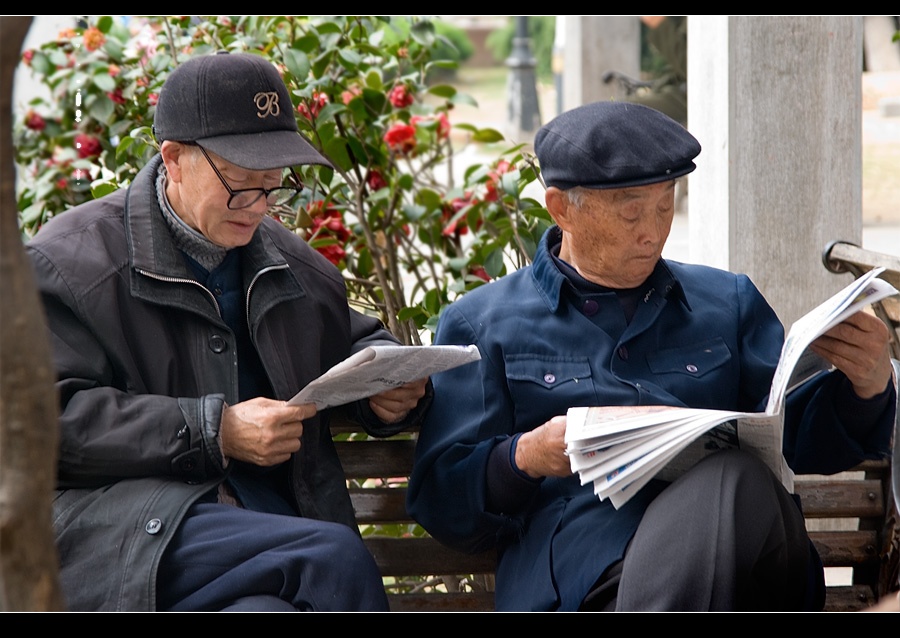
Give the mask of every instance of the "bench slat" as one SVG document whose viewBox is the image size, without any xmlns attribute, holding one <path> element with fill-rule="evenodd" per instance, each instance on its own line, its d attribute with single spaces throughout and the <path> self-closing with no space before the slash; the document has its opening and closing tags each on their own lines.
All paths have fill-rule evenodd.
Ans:
<svg viewBox="0 0 900 638">
<path fill-rule="evenodd" d="M 821 480 L 816 482 L 796 480 L 794 485 L 796 493 L 801 497 L 804 516 L 808 518 L 859 517 L 876 517 L 883 516 L 885 512 L 883 486 L 881 481 L 873 479 L 867 480 Z"/>
<path fill-rule="evenodd" d="M 467 554 L 445 547 L 430 537 L 414 538 L 394 538 L 371 536 L 364 538 L 365 543 L 373 555 L 379 568 L 384 576 L 436 575 L 449 574 L 461 574 L 459 575 L 493 573 L 497 564 L 494 552 L 485 552 L 477 554 Z"/>
<path fill-rule="evenodd" d="M 840 567 L 857 566 L 869 563 L 875 563 L 879 562 L 878 545 L 878 537 L 875 530 L 854 530 L 849 531 L 810 531 L 809 535 L 826 567 Z"/>
</svg>

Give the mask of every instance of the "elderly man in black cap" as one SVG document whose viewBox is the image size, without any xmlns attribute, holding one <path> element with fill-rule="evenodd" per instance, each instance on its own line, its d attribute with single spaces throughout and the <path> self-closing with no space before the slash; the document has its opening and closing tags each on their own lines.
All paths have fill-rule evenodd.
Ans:
<svg viewBox="0 0 900 638">
<path fill-rule="evenodd" d="M 762 412 L 785 335 L 779 319 L 747 276 L 661 258 L 672 222 L 675 181 L 693 170 L 701 145 L 680 124 L 647 106 L 602 101 L 563 113 L 536 133 L 535 148 L 546 187 L 546 206 L 555 223 L 542 237 L 532 264 L 467 294 L 441 314 L 435 344 L 478 344 L 481 361 L 433 376 L 435 399 L 420 433 L 407 501 L 410 513 L 439 541 L 465 551 L 497 550 L 496 605 L 498 610 L 820 610 L 824 601 L 824 573 L 795 500 L 762 462 L 741 450 L 724 450 L 706 457 L 671 483 L 654 479 L 619 509 L 594 495 L 591 483 L 582 486 L 565 453 L 566 412 L 573 406 L 658 404 Z M 873 316 L 860 312 L 816 341 L 815 350 L 836 366 L 791 394 L 786 408 L 785 457 L 795 471 L 831 473 L 888 453 L 895 402 L 886 326 Z"/>
<path fill-rule="evenodd" d="M 289 92 L 272 62 L 254 54 L 221 54 L 190 58 L 170 74 L 160 94 L 154 126 L 161 150 L 126 188 L 57 216 L 27 245 L 49 322 L 60 403 L 60 446 L 54 514 L 62 587 L 70 610 L 388 610 L 380 572 L 361 540 L 343 474 L 330 434 L 328 411 L 318 412 L 315 405 L 286 405 L 286 400 L 329 368 L 367 345 L 397 342 L 378 320 L 350 310 L 340 272 L 303 240 L 266 214 L 269 207 L 294 201 L 302 187 L 292 167 L 304 164 L 330 165 L 299 133 Z M 419 423 L 431 400 L 431 384 L 424 379 L 348 406 L 371 434 L 385 436 Z"/>
</svg>

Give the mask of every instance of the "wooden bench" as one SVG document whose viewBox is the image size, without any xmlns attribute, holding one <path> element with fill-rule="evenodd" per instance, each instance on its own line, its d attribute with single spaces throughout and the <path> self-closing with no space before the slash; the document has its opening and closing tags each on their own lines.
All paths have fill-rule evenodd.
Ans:
<svg viewBox="0 0 900 638">
<path fill-rule="evenodd" d="M 371 440 L 350 424 L 341 422 L 332 428 L 348 482 L 360 529 L 383 574 L 392 611 L 494 611 L 493 580 L 495 557 L 491 552 L 474 555 L 463 554 L 440 545 L 413 522 L 405 510 L 406 482 L 412 467 L 416 433 L 408 433 L 384 440 Z M 890 485 L 890 462 L 866 462 L 854 470 L 832 477 L 798 476 L 796 483 L 812 538 L 827 568 L 847 568 L 852 570 L 851 583 L 828 586 L 826 605 L 828 611 L 855 611 L 874 604 L 883 594 L 896 588 L 897 516 Z M 833 245 L 825 262 L 830 268 L 867 269 L 876 264 L 887 265 L 897 278 L 890 281 L 900 289 L 900 262 L 873 253 L 863 254 L 843 244 Z M 889 314 L 895 337 L 899 334 L 900 314 Z M 899 309 L 887 303 L 878 312 L 895 313 Z M 900 349 L 894 355 L 900 360 Z"/>
</svg>

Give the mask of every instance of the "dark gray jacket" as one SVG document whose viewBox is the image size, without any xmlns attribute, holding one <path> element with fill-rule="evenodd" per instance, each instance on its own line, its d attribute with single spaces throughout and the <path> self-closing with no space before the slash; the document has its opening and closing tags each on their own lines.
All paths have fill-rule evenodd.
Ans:
<svg viewBox="0 0 900 638">
<path fill-rule="evenodd" d="M 220 316 L 214 296 L 193 279 L 162 215 L 154 186 L 161 159 L 158 155 L 138 174 L 131 187 L 73 209 L 48 222 L 27 246 L 48 320 L 60 402 L 60 441 L 54 515 L 62 585 L 70 610 L 155 610 L 156 570 L 161 555 L 189 505 L 226 478 L 217 436 L 224 405 L 238 402 L 237 357 L 234 336 Z M 397 343 L 378 320 L 349 310 L 343 280 L 337 269 L 300 238 L 268 217 L 243 252 L 246 318 L 276 398 L 286 400 L 324 371 L 364 346 L 380 342 Z M 301 516 L 356 525 L 341 466 L 330 437 L 328 411 L 305 423 L 301 448 L 290 461 L 290 492 Z M 419 422 L 431 395 L 404 422 L 386 427 L 362 404 L 355 411 L 373 435 L 389 435 Z"/>
</svg>

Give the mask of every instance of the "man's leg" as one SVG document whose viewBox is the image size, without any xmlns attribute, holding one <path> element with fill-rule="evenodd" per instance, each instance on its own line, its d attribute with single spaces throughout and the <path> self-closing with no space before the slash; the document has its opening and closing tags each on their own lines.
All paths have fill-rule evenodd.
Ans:
<svg viewBox="0 0 900 638">
<path fill-rule="evenodd" d="M 809 568 L 821 570 L 820 564 L 811 565 L 811 546 L 799 508 L 774 475 L 755 457 L 739 451 L 722 451 L 707 457 L 667 488 L 651 503 L 626 553 L 617 598 L 616 611 L 639 610 L 799 610 L 804 608 L 808 586 L 824 585 L 821 572 L 811 579 Z"/>
<path fill-rule="evenodd" d="M 297 517 L 266 514 L 218 504 L 199 503 L 192 506 L 162 557 L 157 578 L 157 609 L 167 611 L 216 610 L 268 610 L 288 608 L 281 601 L 300 611 L 387 611 L 388 605 L 379 570 L 357 533 L 345 525 Z"/>
</svg>

